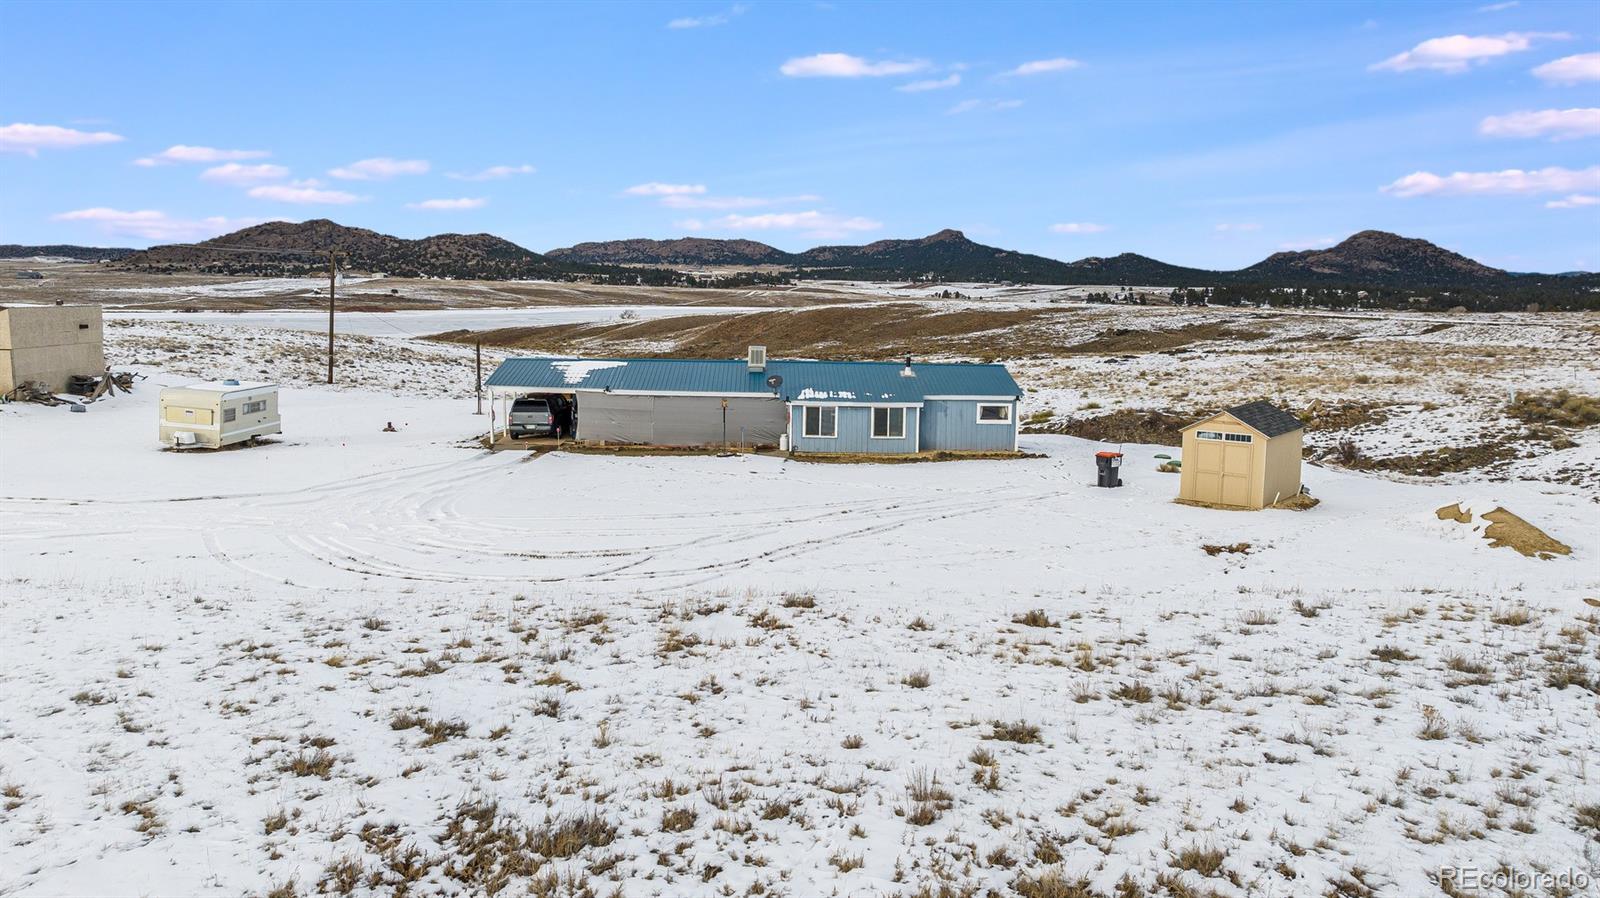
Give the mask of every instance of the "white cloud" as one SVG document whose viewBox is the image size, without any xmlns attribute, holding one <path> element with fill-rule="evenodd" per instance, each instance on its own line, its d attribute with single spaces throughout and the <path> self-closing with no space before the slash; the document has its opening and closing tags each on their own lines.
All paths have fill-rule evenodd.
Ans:
<svg viewBox="0 0 1600 898">
<path fill-rule="evenodd" d="M 1403 198 L 1430 195 L 1526 195 L 1546 193 L 1571 193 L 1600 189 L 1600 165 L 1578 170 L 1554 167 L 1528 171 L 1513 169 L 1494 172 L 1456 172 L 1446 176 L 1425 172 L 1416 172 L 1398 179 L 1381 190 Z"/>
<path fill-rule="evenodd" d="M 489 167 L 474 173 L 448 173 L 447 177 L 458 180 L 475 181 L 501 180 L 520 175 L 532 174 L 537 171 L 533 165 L 524 164 L 522 165 L 498 165 Z"/>
<path fill-rule="evenodd" d="M 1567 56 L 1538 66 L 1531 70 L 1533 75 L 1547 82 L 1566 85 L 1590 81 L 1600 81 L 1600 51 Z"/>
<path fill-rule="evenodd" d="M 1500 116 L 1488 116 L 1479 124 L 1479 133 L 1487 136 L 1519 138 L 1550 137 L 1553 141 L 1600 135 L 1600 108 L 1559 109 L 1520 111 Z"/>
<path fill-rule="evenodd" d="M 993 111 L 1017 108 L 1023 106 L 1023 101 L 1014 99 L 1002 100 L 980 99 L 970 99 L 959 102 L 945 111 L 947 115 L 956 115 L 974 111 Z"/>
<path fill-rule="evenodd" d="M 790 77 L 824 77 L 847 78 L 892 76 L 918 73 L 928 69 L 930 65 L 926 60 L 892 61 L 871 61 L 845 53 L 821 53 L 815 55 L 790 59 L 780 67 L 780 73 Z"/>
<path fill-rule="evenodd" d="M 402 160 L 385 157 L 378 157 L 358 161 L 349 165 L 330 170 L 328 174 L 332 177 L 349 180 L 381 180 L 403 175 L 418 175 L 427 173 L 431 167 L 426 160 Z"/>
<path fill-rule="evenodd" d="M 1008 77 L 1029 76 L 1071 70 L 1082 66 L 1081 61 L 1063 57 L 1025 62 L 1012 69 L 1002 73 L 1002 77 Z"/>
<path fill-rule="evenodd" d="M 87 132 L 59 126 L 22 123 L 0 126 L 0 151 L 22 152 L 35 157 L 40 149 L 61 149 L 123 141 L 123 136 L 108 132 Z"/>
<path fill-rule="evenodd" d="M 106 207 L 96 207 L 61 213 L 53 216 L 54 220 L 90 222 L 107 234 L 137 237 L 155 241 L 182 242 L 208 238 L 257 223 L 262 219 L 231 219 L 219 216 L 195 220 L 175 219 L 160 211 L 154 210 L 124 211 Z"/>
<path fill-rule="evenodd" d="M 322 189 L 320 183 L 314 180 L 292 182 L 286 185 L 263 185 L 249 189 L 248 195 L 255 198 L 301 204 L 331 204 L 340 205 L 358 202 L 364 198 L 354 194 L 338 190 Z"/>
<path fill-rule="evenodd" d="M 706 186 L 702 184 L 673 184 L 658 182 L 649 182 L 630 187 L 624 190 L 624 194 L 636 196 L 660 196 L 702 194 L 706 193 Z"/>
<path fill-rule="evenodd" d="M 1369 66 L 1369 70 L 1387 70 L 1399 72 L 1424 69 L 1454 74 L 1465 72 L 1474 64 L 1480 64 L 1490 59 L 1530 49 L 1536 41 L 1548 39 L 1565 39 L 1571 36 L 1564 33 L 1512 32 L 1507 34 L 1479 36 L 1455 35 L 1425 40 L 1411 49 Z"/>
<path fill-rule="evenodd" d="M 1562 199 L 1545 202 L 1545 208 L 1557 209 L 1578 208 L 1600 205 L 1600 196 L 1579 194 L 1572 194 Z"/>
<path fill-rule="evenodd" d="M 204 180 L 235 184 L 246 184 L 266 180 L 278 180 L 288 176 L 289 170 L 283 166 L 272 164 L 264 164 L 246 165 L 238 163 L 228 163 L 205 170 L 199 177 Z"/>
<path fill-rule="evenodd" d="M 487 198 L 451 198 L 447 199 L 433 199 L 407 204 L 407 208 L 432 211 L 449 211 L 474 209 L 483 207 L 488 202 Z"/>
<path fill-rule="evenodd" d="M 700 219 L 694 218 L 679 220 L 674 222 L 674 227 L 684 230 L 694 232 L 704 230 L 706 226 L 705 222 Z"/>
<path fill-rule="evenodd" d="M 682 17 L 671 20 L 667 25 L 668 29 L 678 30 L 720 26 L 726 24 L 734 18 L 746 12 L 748 7 L 743 4 L 736 4 L 724 12 L 710 15 L 694 17 Z"/>
<path fill-rule="evenodd" d="M 715 223 L 720 229 L 736 231 L 757 230 L 798 230 L 811 237 L 840 237 L 859 232 L 878 230 L 883 226 L 881 222 L 859 216 L 844 216 L 813 210 L 799 212 L 767 213 L 752 215 L 731 214 L 718 219 Z"/>
<path fill-rule="evenodd" d="M 256 150 L 236 150 L 197 146 L 175 145 L 155 155 L 136 159 L 134 164 L 146 167 L 151 167 L 164 164 L 184 163 L 207 164 L 263 158 L 271 155 L 268 151 Z"/>
<path fill-rule="evenodd" d="M 1060 234 L 1089 234 L 1100 233 L 1108 230 L 1108 226 L 1102 224 L 1086 222 L 1055 223 L 1049 227 L 1052 232 Z"/>
<path fill-rule="evenodd" d="M 1289 241 L 1278 244 L 1278 249 L 1282 251 L 1300 251 L 1325 248 L 1332 246 L 1339 241 L 1334 237 L 1320 237 L 1301 240 Z"/>
<path fill-rule="evenodd" d="M 961 84 L 961 74 L 953 73 L 944 78 L 914 81 L 896 87 L 895 90 L 903 92 L 921 92 L 951 88 Z"/>
<path fill-rule="evenodd" d="M 1260 230 L 1261 226 L 1259 223 L 1249 222 L 1243 223 L 1217 223 L 1214 228 L 1217 232 L 1251 232 Z"/>
<path fill-rule="evenodd" d="M 815 195 L 802 195 L 771 198 L 763 197 L 694 195 L 682 194 L 673 194 L 660 197 L 660 204 L 665 207 L 677 209 L 699 209 L 722 210 L 749 208 L 782 204 L 816 202 L 822 198 Z"/>
<path fill-rule="evenodd" d="M 1514 8 L 1520 5 L 1519 0 L 1506 0 L 1502 2 L 1493 3 L 1478 7 L 1477 11 L 1486 13 L 1502 11 Z"/>
</svg>

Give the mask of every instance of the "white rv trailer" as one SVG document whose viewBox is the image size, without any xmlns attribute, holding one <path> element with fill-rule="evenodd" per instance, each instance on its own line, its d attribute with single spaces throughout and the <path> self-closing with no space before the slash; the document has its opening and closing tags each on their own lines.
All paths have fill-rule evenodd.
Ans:
<svg viewBox="0 0 1600 898">
<path fill-rule="evenodd" d="M 159 400 L 160 439 L 163 444 L 175 448 L 201 447 L 214 449 L 266 435 L 282 433 L 278 404 L 278 386 L 270 383 L 223 380 L 162 389 Z"/>
</svg>

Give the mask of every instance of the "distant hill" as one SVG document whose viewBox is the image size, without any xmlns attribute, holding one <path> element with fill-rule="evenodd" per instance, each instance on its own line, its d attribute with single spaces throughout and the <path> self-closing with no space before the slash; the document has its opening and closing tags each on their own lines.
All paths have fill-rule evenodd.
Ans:
<svg viewBox="0 0 1600 898">
<path fill-rule="evenodd" d="M 559 261 L 592 264 L 630 265 L 634 264 L 703 266 L 712 265 L 759 265 L 790 264 L 793 258 L 791 254 L 757 241 L 738 239 L 712 239 L 688 237 L 668 240 L 634 239 L 580 243 L 570 247 L 551 250 L 545 255 Z"/>
<path fill-rule="evenodd" d="M 1490 267 L 1421 239 L 1407 238 L 1383 231 L 1365 230 L 1328 249 L 1277 253 L 1235 274 L 1241 278 L 1262 282 L 1288 284 L 1321 283 L 1359 283 L 1377 286 L 1434 287 L 1480 285 L 1505 281 L 1510 276 L 1505 271 Z"/>
<path fill-rule="evenodd" d="M 443 277 L 469 279 L 498 279 L 547 277 L 568 272 L 573 268 L 490 234 L 446 234 L 415 240 L 403 239 L 365 229 L 344 226 L 323 218 L 299 223 L 273 222 L 257 225 L 193 245 L 164 245 L 131 254 L 121 261 L 125 267 L 153 271 L 198 271 L 229 274 L 301 274 L 325 269 L 326 259 L 309 253 L 281 252 L 288 250 L 321 252 L 336 246 L 341 252 L 341 267 L 405 277 Z"/>
<path fill-rule="evenodd" d="M 78 247 L 0 247 L 31 255 L 122 253 L 120 265 L 141 270 L 263 275 L 310 273 L 324 270 L 326 260 L 318 255 L 268 252 L 272 250 L 322 251 L 338 245 L 346 269 L 384 272 L 393 276 L 480 279 L 542 278 L 599 280 L 607 283 L 698 286 L 701 280 L 681 270 L 706 266 L 774 266 L 783 272 L 743 275 L 766 284 L 792 277 L 855 280 L 897 280 L 1168 287 L 1276 286 L 1422 289 L 1556 289 L 1570 292 L 1600 285 L 1600 276 L 1581 273 L 1565 275 L 1515 274 L 1487 266 L 1423 240 L 1373 230 L 1363 231 L 1328 249 L 1276 253 L 1255 265 L 1232 271 L 1181 267 L 1133 253 L 1068 262 L 976 243 L 957 230 L 943 230 L 923 238 L 882 240 L 862 245 L 824 245 L 793 254 L 753 240 L 692 238 L 668 240 L 636 239 L 585 243 L 540 254 L 489 234 L 449 234 L 410 240 L 320 219 L 301 223 L 271 222 L 192 245 L 157 246 L 143 251 L 117 251 Z M 727 285 L 725 274 L 714 282 Z"/>
<path fill-rule="evenodd" d="M 75 245 L 39 245 L 35 246 L 12 244 L 2 244 L 0 248 L 0 259 L 23 259 L 35 257 L 50 257 L 67 258 L 86 261 L 115 260 L 121 259 L 138 251 L 131 248 L 94 247 Z"/>
</svg>

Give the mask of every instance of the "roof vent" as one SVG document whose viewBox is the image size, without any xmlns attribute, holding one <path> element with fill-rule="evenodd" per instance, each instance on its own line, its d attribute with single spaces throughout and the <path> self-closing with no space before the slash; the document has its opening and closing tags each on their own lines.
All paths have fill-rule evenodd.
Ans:
<svg viewBox="0 0 1600 898">
<path fill-rule="evenodd" d="M 223 384 L 229 386 L 236 386 L 240 384 L 239 380 L 235 378 L 228 378 L 223 381 Z"/>
<path fill-rule="evenodd" d="M 916 375 L 912 367 L 912 360 L 909 355 L 905 360 L 904 366 L 900 372 L 900 376 L 905 377 L 915 377 Z"/>
<path fill-rule="evenodd" d="M 762 345 L 753 345 L 748 347 L 748 370 L 752 372 L 760 372 L 765 370 L 767 361 L 767 354 L 766 347 Z"/>
</svg>

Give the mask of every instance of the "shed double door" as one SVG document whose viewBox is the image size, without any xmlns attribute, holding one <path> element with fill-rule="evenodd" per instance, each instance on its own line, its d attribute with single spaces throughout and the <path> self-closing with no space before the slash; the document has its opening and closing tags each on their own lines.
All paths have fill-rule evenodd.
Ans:
<svg viewBox="0 0 1600 898">
<path fill-rule="evenodd" d="M 1200 501 L 1221 505 L 1246 506 L 1250 505 L 1249 492 L 1250 474 L 1253 469 L 1253 443 L 1227 442 L 1197 439 L 1196 480 L 1196 498 Z"/>
</svg>

